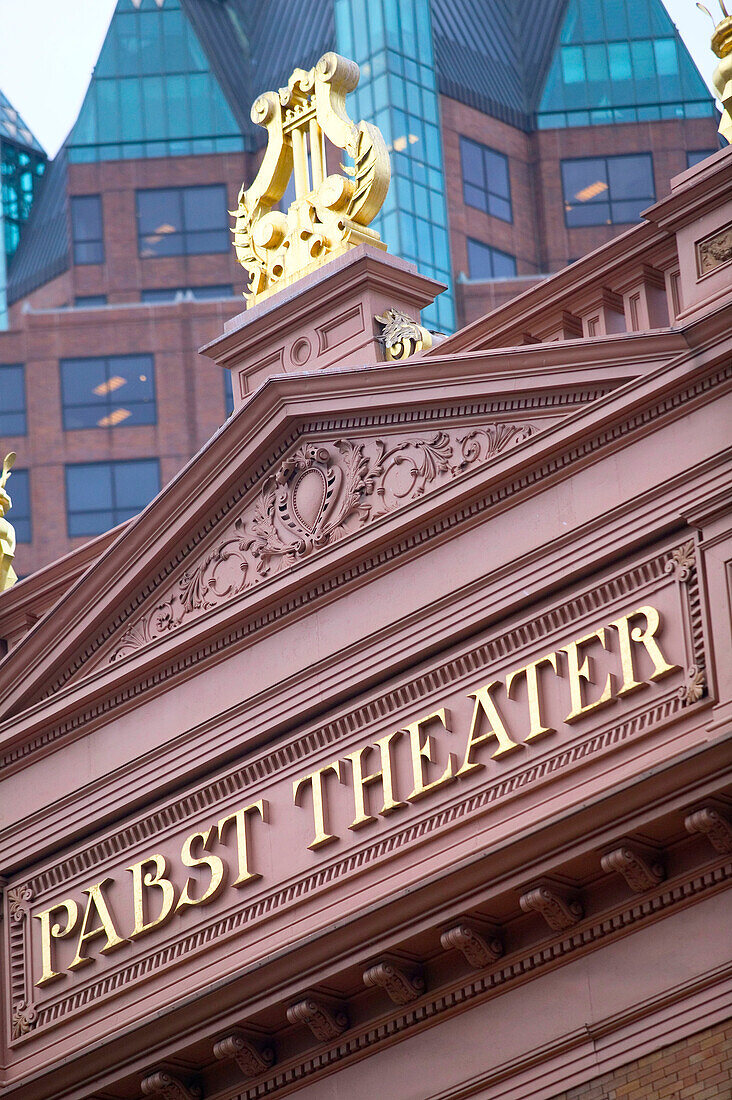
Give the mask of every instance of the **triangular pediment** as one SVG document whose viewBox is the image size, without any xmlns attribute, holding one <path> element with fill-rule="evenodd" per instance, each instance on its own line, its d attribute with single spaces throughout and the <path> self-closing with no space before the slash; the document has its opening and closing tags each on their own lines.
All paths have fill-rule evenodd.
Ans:
<svg viewBox="0 0 732 1100">
<path fill-rule="evenodd" d="M 247 615 L 247 601 L 318 568 L 331 569 L 341 546 L 368 545 L 370 531 L 383 540 L 411 514 L 437 504 L 449 507 L 450 493 L 492 464 L 504 462 L 566 418 L 616 388 L 624 379 L 597 370 L 553 391 L 544 375 L 524 376 L 521 387 L 488 377 L 476 382 L 473 362 L 469 384 L 445 383 L 445 364 L 402 367 L 396 384 L 378 386 L 398 377 L 393 369 L 332 375 L 327 381 L 327 409 L 308 392 L 325 380 L 276 379 L 263 388 L 124 531 L 0 666 L 0 713 L 7 716 L 96 674 L 114 674 L 147 653 L 163 657 L 168 642 L 177 646 L 188 630 L 233 606 Z M 375 386 L 365 399 L 364 377 Z M 13 676 L 23 666 L 24 679 Z"/>
</svg>

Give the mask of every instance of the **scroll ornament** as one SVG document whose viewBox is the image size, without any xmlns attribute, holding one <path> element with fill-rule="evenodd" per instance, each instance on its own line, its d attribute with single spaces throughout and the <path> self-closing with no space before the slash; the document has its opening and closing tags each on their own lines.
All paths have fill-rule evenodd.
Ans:
<svg viewBox="0 0 732 1100">
<path fill-rule="evenodd" d="M 249 188 L 242 187 L 235 212 L 234 245 L 238 261 L 249 274 L 247 303 L 250 307 L 328 261 L 363 243 L 386 250 L 377 232 L 367 228 L 384 203 L 390 180 L 389 158 L 381 131 L 365 121 L 355 124 L 346 113 L 345 98 L 359 83 L 359 66 L 333 52 L 326 53 L 310 71 L 295 69 L 285 88 L 259 96 L 252 107 L 251 119 L 268 131 L 268 143 L 258 174 Z M 344 174 L 327 174 L 325 138 L 353 160 L 353 166 L 342 166 Z M 277 209 L 294 171 L 295 196 L 286 213 Z"/>
<path fill-rule="evenodd" d="M 433 342 L 431 332 L 397 309 L 390 308 L 374 319 L 382 326 L 382 332 L 377 338 L 384 348 L 385 359 L 392 361 L 403 360 L 430 348 Z"/>
</svg>

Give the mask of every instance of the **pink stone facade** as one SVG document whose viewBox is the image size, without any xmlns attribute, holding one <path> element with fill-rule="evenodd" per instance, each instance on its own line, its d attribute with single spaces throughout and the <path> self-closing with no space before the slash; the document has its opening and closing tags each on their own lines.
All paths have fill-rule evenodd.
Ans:
<svg viewBox="0 0 732 1100">
<path fill-rule="evenodd" d="M 0 597 L 0 633 L 9 651 L 0 664 L 1 1092 L 14 1100 L 249 1100 L 298 1094 L 304 1100 L 468 1100 L 716 1100 L 728 1094 L 730 993 L 728 921 L 732 812 L 728 738 L 732 716 L 731 586 L 732 259 L 723 246 L 732 216 L 729 150 L 682 174 L 640 225 L 418 356 L 386 363 L 373 314 L 387 302 L 416 308 L 439 289 L 404 263 L 361 249 L 226 325 L 204 348 L 212 370 L 231 369 L 238 410 L 138 517 L 37 573 Z"/>
</svg>

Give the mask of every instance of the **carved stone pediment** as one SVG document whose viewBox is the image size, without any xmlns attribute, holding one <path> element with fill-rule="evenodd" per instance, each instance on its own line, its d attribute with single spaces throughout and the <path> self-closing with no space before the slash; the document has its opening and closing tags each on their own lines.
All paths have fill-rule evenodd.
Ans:
<svg viewBox="0 0 732 1100">
<path fill-rule="evenodd" d="M 366 438 L 305 438 L 267 472 L 244 504 L 221 520 L 198 553 L 178 567 L 172 577 L 114 637 L 98 664 L 113 664 L 178 629 L 205 612 L 312 558 L 319 552 L 497 456 L 531 436 L 536 429 L 529 422 L 507 421 L 457 429 L 453 427 L 425 432 Z"/>
</svg>

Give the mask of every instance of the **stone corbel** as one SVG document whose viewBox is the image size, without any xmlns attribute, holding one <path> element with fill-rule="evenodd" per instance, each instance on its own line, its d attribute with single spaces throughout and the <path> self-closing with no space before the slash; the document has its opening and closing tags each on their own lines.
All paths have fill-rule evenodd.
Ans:
<svg viewBox="0 0 732 1100">
<path fill-rule="evenodd" d="M 682 583 L 688 583 L 695 569 L 696 564 L 695 557 L 695 545 L 692 539 L 672 551 L 669 559 L 666 563 L 664 570 L 667 574 L 673 573 L 676 579 Z"/>
<path fill-rule="evenodd" d="M 685 829 L 691 834 L 697 833 L 704 835 L 717 853 L 722 854 L 732 853 L 732 825 L 725 814 L 714 805 L 706 805 L 695 810 L 685 817 Z"/>
<path fill-rule="evenodd" d="M 348 1018 L 342 1010 L 332 1009 L 321 1000 L 314 997 L 308 997 L 303 1000 L 292 1005 L 287 1010 L 287 1019 L 292 1024 L 304 1023 L 309 1027 L 315 1038 L 322 1042 L 327 1042 L 336 1038 L 348 1028 Z"/>
<path fill-rule="evenodd" d="M 575 894 L 565 888 L 553 883 L 542 883 L 528 890 L 520 896 L 519 903 L 522 910 L 527 913 L 538 912 L 544 919 L 552 931 L 564 931 L 576 925 L 583 916 L 583 907 Z"/>
<path fill-rule="evenodd" d="M 386 991 L 392 1002 L 398 1005 L 406 1005 L 416 1000 L 425 991 L 425 983 L 423 978 L 418 972 L 410 971 L 400 964 L 392 960 L 383 960 L 364 970 L 363 977 L 364 984 L 368 987 L 381 987 Z"/>
<path fill-rule="evenodd" d="M 242 1032 L 237 1030 L 215 1042 L 213 1049 L 213 1053 L 216 1059 L 223 1061 L 233 1060 L 245 1078 L 257 1076 L 271 1067 L 275 1060 L 275 1055 L 273 1049 L 266 1047 L 260 1049 Z"/>
<path fill-rule="evenodd" d="M 658 885 L 665 878 L 665 868 L 656 853 L 642 848 L 635 842 L 625 842 L 621 846 L 602 856 L 601 861 L 602 870 L 609 874 L 617 871 L 622 875 L 633 892 L 641 894 Z"/>
<path fill-rule="evenodd" d="M 150 1096 L 160 1098 L 160 1100 L 199 1100 L 202 1095 L 201 1089 L 196 1085 L 187 1086 L 175 1075 L 167 1071 L 157 1071 L 141 1080 L 141 1090 L 142 1096 Z"/>
<path fill-rule="evenodd" d="M 479 929 L 469 921 L 462 921 L 441 934 L 441 944 L 444 950 L 456 949 L 460 951 L 469 965 L 476 970 L 485 968 L 502 956 L 504 949 L 500 937 L 487 930 Z"/>
</svg>

